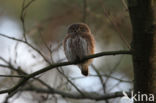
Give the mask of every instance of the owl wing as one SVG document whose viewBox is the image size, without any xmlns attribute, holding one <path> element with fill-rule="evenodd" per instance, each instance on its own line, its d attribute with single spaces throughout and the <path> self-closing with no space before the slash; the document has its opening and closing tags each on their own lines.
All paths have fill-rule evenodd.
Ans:
<svg viewBox="0 0 156 103">
<path fill-rule="evenodd" d="M 85 58 L 83 57 L 89 55 L 88 44 L 87 40 L 81 36 L 80 35 L 77 39 L 77 41 L 75 41 L 75 44 L 77 45 L 75 45 L 77 49 L 75 50 L 76 54 L 78 57 L 80 59 Z"/>
<path fill-rule="evenodd" d="M 85 45 L 82 46 L 83 48 L 81 52 L 84 54 L 80 56 L 82 56 L 83 57 L 89 55 L 94 54 L 95 44 L 94 38 L 92 34 L 91 34 L 86 33 L 81 35 L 82 37 L 82 43 Z M 80 66 L 85 67 L 85 65 L 89 65 L 92 61 L 94 59 L 90 59 L 88 60 L 82 65 L 79 66 L 82 67 Z"/>
<path fill-rule="evenodd" d="M 87 47 L 85 48 L 89 51 L 87 51 L 87 55 L 95 54 L 94 53 L 95 45 L 95 41 L 93 35 L 91 34 L 85 33 L 82 35 L 82 39 L 83 37 L 85 39 L 87 43 Z"/>
<path fill-rule="evenodd" d="M 76 55 L 73 49 L 74 49 L 73 46 L 72 42 L 72 38 L 69 36 L 67 36 L 64 41 L 64 50 L 66 57 L 68 60 L 69 61 L 73 61 L 77 59 L 75 55 Z"/>
</svg>

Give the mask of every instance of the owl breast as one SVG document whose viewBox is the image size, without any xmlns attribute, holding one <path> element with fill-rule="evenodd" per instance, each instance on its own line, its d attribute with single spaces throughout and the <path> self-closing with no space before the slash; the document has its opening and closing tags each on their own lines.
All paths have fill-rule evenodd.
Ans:
<svg viewBox="0 0 156 103">
<path fill-rule="evenodd" d="M 65 42 L 64 45 L 66 47 L 64 47 L 66 58 L 67 56 L 68 61 L 73 61 L 82 59 L 83 57 L 89 54 L 88 51 L 88 46 L 87 42 L 84 38 L 79 35 L 72 37 L 68 37 Z"/>
</svg>

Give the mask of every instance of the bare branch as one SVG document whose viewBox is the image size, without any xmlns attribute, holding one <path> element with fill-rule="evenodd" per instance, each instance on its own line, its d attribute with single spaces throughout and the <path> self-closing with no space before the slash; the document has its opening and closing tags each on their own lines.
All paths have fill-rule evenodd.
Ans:
<svg viewBox="0 0 156 103">
<path fill-rule="evenodd" d="M 113 22 L 111 15 L 108 14 L 106 9 L 104 5 L 102 5 L 103 11 L 104 9 L 104 15 L 106 16 L 113 26 L 117 31 L 119 34 L 119 36 L 121 39 L 125 44 L 128 48 L 129 49 L 131 49 L 131 47 L 129 43 L 124 36 L 122 32 L 121 32 L 116 24 L 116 23 Z M 103 4 L 104 1 L 102 0 L 100 0 L 100 3 Z"/>
<path fill-rule="evenodd" d="M 86 95 L 85 96 L 78 94 L 74 93 L 70 93 L 62 92 L 63 91 L 53 89 L 53 90 L 46 89 L 40 88 L 35 88 L 32 87 L 28 88 L 19 89 L 22 91 L 33 91 L 39 93 L 43 93 L 54 94 L 58 94 L 62 96 L 63 97 L 75 99 L 85 99 L 98 100 L 96 101 L 102 100 L 106 100 L 115 98 L 120 97 L 124 96 L 123 95 L 123 93 L 121 92 L 117 92 L 101 95 L 102 94 L 98 94 L 94 92 L 88 92 L 90 93 L 86 92 L 85 93 Z M 127 93 L 130 97 L 130 93 L 128 92 Z"/>
<path fill-rule="evenodd" d="M 22 5 L 22 7 L 20 17 L 22 23 L 23 35 L 25 41 L 27 42 L 26 33 L 25 23 L 25 19 L 24 19 L 26 15 L 26 9 L 36 0 L 33 0 L 29 1 L 26 5 L 26 0 L 23 0 Z"/>
<path fill-rule="evenodd" d="M 83 62 L 85 60 L 98 57 L 105 56 L 113 55 L 126 54 L 132 54 L 131 51 L 113 51 L 109 52 L 103 52 L 91 55 L 84 57 L 85 58 L 80 61 L 65 62 L 52 64 L 46 67 L 39 70 L 28 75 L 21 79 L 15 86 L 10 89 L 8 90 L 10 90 L 9 93 L 11 93 L 16 90 L 21 86 L 25 84 L 29 79 L 34 77 L 45 72 L 54 68 L 64 66 L 76 64 Z M 0 95 L 2 93 L 4 93 L 4 91 L 8 92 L 7 90 L 3 90 L 3 91 L 0 91 Z"/>
<path fill-rule="evenodd" d="M 107 74 L 102 74 L 100 75 L 108 78 L 114 79 L 121 82 L 132 83 L 134 82 L 129 80 L 125 80 L 112 76 L 111 76 Z M 72 80 L 85 78 L 86 77 L 81 77 L 83 76 L 79 77 L 71 78 Z M 90 76 L 98 77 L 97 76 L 99 75 L 91 75 L 93 74 L 89 75 Z"/>
<path fill-rule="evenodd" d="M 103 89 L 103 93 L 106 94 L 106 85 L 101 74 L 100 73 L 93 64 L 91 65 L 97 74 L 97 76 L 98 76 L 101 83 Z M 107 100 L 104 102 L 109 103 L 109 101 Z"/>
<path fill-rule="evenodd" d="M 93 64 L 91 65 L 94 70 L 99 78 L 100 81 L 103 88 L 104 95 L 106 92 L 106 85 L 105 84 L 102 76 L 95 66 Z"/>
<path fill-rule="evenodd" d="M 12 37 L 5 35 L 0 33 L 0 36 L 3 37 L 16 41 L 18 41 L 25 44 L 31 48 L 36 52 L 49 64 L 51 63 L 46 59 L 46 57 L 40 52 L 42 51 L 40 51 L 36 48 L 33 46 L 31 46 L 33 45 L 23 40 Z M 0 57 L 0 59 L 1 59 L 1 58 Z"/>
<path fill-rule="evenodd" d="M 22 23 L 23 35 L 25 41 L 27 41 L 26 35 L 25 32 L 25 18 L 24 20 L 25 14 L 25 8 L 24 10 L 25 2 L 27 0 L 23 0 L 21 13 L 20 16 L 21 21 Z"/>
<path fill-rule="evenodd" d="M 124 8 L 125 6 L 126 11 L 128 11 L 128 7 L 125 0 L 121 0 L 123 4 Z"/>
<path fill-rule="evenodd" d="M 56 70 L 58 70 L 60 74 L 62 74 L 71 85 L 82 95 L 85 96 L 85 94 L 72 82 L 63 72 L 58 69 Z"/>
<path fill-rule="evenodd" d="M 0 61 L 1 59 L 4 63 L 8 63 L 9 62 L 2 57 L 0 57 Z"/>
<path fill-rule="evenodd" d="M 20 78 L 24 78 L 26 76 L 24 75 L 0 75 L 0 77 L 11 77 Z"/>
<path fill-rule="evenodd" d="M 104 81 L 107 83 L 110 78 L 109 78 L 118 68 L 118 67 L 120 64 L 122 60 L 123 56 L 121 57 L 120 58 L 120 59 L 114 66 L 111 70 L 109 74 L 108 73 L 108 78 Z"/>
</svg>

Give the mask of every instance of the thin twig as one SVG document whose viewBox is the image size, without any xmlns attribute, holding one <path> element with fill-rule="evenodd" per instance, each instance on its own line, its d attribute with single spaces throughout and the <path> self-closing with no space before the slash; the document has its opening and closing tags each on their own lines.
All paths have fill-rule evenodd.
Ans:
<svg viewBox="0 0 156 103">
<path fill-rule="evenodd" d="M 103 6 L 105 5 L 102 5 L 103 11 L 104 9 L 104 14 L 108 19 L 117 31 L 118 32 L 121 39 L 125 44 L 128 48 L 129 49 L 131 49 L 131 47 L 127 40 L 125 38 L 121 31 L 119 29 L 117 25 L 115 25 L 117 24 L 113 22 L 111 17 L 112 16 L 108 14 L 105 7 Z M 100 0 L 100 3 L 103 4 L 103 2 L 104 1 Z"/>
<path fill-rule="evenodd" d="M 93 69 L 94 69 L 97 74 L 97 76 L 98 76 L 101 83 L 103 89 L 103 93 L 106 94 L 107 93 L 106 90 L 106 85 L 101 74 L 100 73 L 93 64 L 91 65 Z M 109 101 L 107 100 L 104 101 L 107 103 L 109 103 Z"/>
<path fill-rule="evenodd" d="M 125 0 L 121 0 L 123 4 L 123 6 L 124 6 L 127 11 L 128 9 L 128 7 Z"/>
<path fill-rule="evenodd" d="M 121 57 L 120 58 L 113 68 L 111 70 L 109 74 L 108 73 L 108 78 L 107 77 L 105 81 L 107 84 L 107 82 L 110 78 L 109 77 L 111 77 L 111 76 L 115 71 L 116 69 L 117 71 L 118 67 L 120 64 L 123 58 L 123 56 Z"/>
<path fill-rule="evenodd" d="M 49 53 L 51 62 L 48 63 L 51 64 L 52 60 L 52 53 L 53 53 L 51 49 L 46 42 L 45 40 L 44 42 L 44 40 L 40 29 L 39 31 L 39 35 L 41 39 L 42 42 L 48 51 Z"/>
<path fill-rule="evenodd" d="M 13 78 L 11 77 L 20 78 L 24 78 L 26 76 L 24 75 L 0 75 L 0 77 L 10 77 Z"/>
<path fill-rule="evenodd" d="M 26 4 L 26 0 L 23 0 L 22 5 L 22 7 L 20 17 L 22 23 L 23 35 L 25 42 L 27 42 L 26 33 L 25 21 L 26 11 L 26 9 L 36 0 L 32 0 L 30 1 Z"/>
<path fill-rule="evenodd" d="M 78 91 L 81 95 L 85 96 L 85 94 L 72 82 L 64 73 L 62 68 L 60 67 L 61 68 L 60 70 L 58 66 L 57 68 L 57 71 L 64 77 L 65 77 L 66 80 Z M 55 62 L 53 60 L 52 58 L 52 62 Z M 62 70 L 62 71 L 61 72 L 61 70 Z"/>
<path fill-rule="evenodd" d="M 58 69 L 56 70 L 58 70 L 60 74 L 62 74 L 71 85 L 82 95 L 85 96 L 85 95 L 73 82 L 62 72 Z"/>
<path fill-rule="evenodd" d="M 21 12 L 20 17 L 22 23 L 23 35 L 25 41 L 27 41 L 26 35 L 25 32 L 26 31 L 25 28 L 25 18 L 24 20 L 25 14 L 25 8 L 24 10 L 25 2 L 27 0 L 23 0 L 22 4 L 22 8 Z"/>
<path fill-rule="evenodd" d="M 120 79 L 116 77 L 108 75 L 109 74 L 101 74 L 101 76 L 107 77 L 108 79 L 108 77 L 115 80 L 122 82 L 129 83 L 133 83 L 133 81 Z M 80 77 L 70 78 L 73 80 L 85 78 L 86 77 L 81 76 Z M 89 76 L 97 77 L 99 75 L 95 75 L 91 74 Z"/>
<path fill-rule="evenodd" d="M 40 51 L 29 43 L 20 39 L 19 39 L 5 35 L 0 33 L 1 38 L 2 37 L 9 38 L 7 39 L 18 41 L 25 44 L 31 48 L 41 56 L 46 62 L 50 64 L 50 63 L 46 58 L 41 52 L 42 51 Z"/>
</svg>

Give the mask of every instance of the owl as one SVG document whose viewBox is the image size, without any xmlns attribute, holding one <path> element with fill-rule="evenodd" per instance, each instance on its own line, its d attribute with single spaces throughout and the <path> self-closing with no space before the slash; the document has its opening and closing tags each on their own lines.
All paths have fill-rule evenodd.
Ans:
<svg viewBox="0 0 156 103">
<path fill-rule="evenodd" d="M 81 60 L 86 56 L 93 54 L 94 54 L 94 50 L 95 44 L 93 34 L 92 36 L 91 31 L 87 24 L 81 23 L 76 23 L 78 24 L 73 24 L 69 26 L 66 37 L 65 38 L 63 43 L 64 49 L 65 54 L 67 59 L 69 60 L 67 61 L 72 61 Z M 84 61 L 79 64 L 78 65 L 80 69 L 82 74 L 85 76 L 89 75 L 88 74 L 88 66 L 91 64 L 92 60 L 93 59 L 89 59 Z"/>
</svg>

